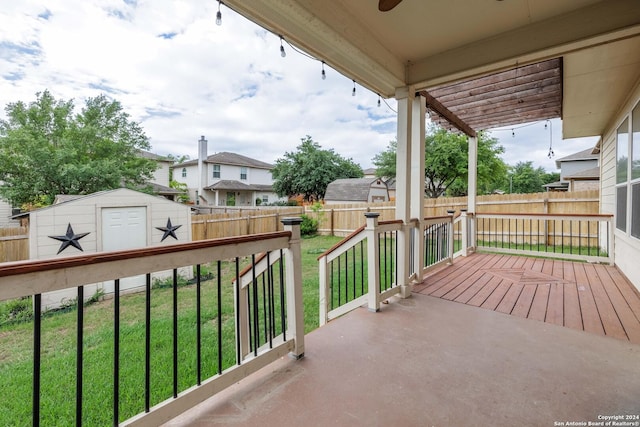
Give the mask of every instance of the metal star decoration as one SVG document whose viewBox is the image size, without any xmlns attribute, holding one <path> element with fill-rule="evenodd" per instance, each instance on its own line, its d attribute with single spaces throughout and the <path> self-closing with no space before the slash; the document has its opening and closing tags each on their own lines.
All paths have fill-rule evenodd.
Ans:
<svg viewBox="0 0 640 427">
<path fill-rule="evenodd" d="M 170 236 L 177 240 L 178 240 L 174 230 L 176 230 L 182 226 L 180 225 L 173 226 L 171 222 L 170 218 L 168 218 L 166 227 L 155 227 L 156 229 L 164 232 L 161 242 L 165 240 L 166 238 Z"/>
<path fill-rule="evenodd" d="M 66 235 L 60 236 L 47 236 L 57 240 L 62 242 L 62 243 L 57 253 L 58 255 L 68 247 L 72 246 L 81 251 L 83 250 L 79 242 L 80 239 L 91 233 L 85 233 L 75 234 L 72 227 L 70 223 L 68 224 Z"/>
</svg>

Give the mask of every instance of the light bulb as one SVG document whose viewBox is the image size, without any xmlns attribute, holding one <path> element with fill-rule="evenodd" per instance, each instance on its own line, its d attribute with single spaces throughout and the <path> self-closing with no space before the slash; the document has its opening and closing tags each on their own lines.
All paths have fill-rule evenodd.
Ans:
<svg viewBox="0 0 640 427">
<path fill-rule="evenodd" d="M 218 10 L 216 14 L 216 25 L 221 26 L 222 22 L 222 15 L 220 10 Z"/>
<path fill-rule="evenodd" d="M 323 60 L 322 62 L 322 67 L 321 76 L 323 80 L 326 80 L 326 73 L 324 68 L 324 64 L 325 64 Z"/>
<path fill-rule="evenodd" d="M 280 36 L 280 40 L 281 44 L 280 49 L 280 54 L 282 58 L 286 57 L 286 53 L 283 44 L 283 40 L 282 36 Z"/>
<path fill-rule="evenodd" d="M 377 106 L 379 107 L 381 106 L 381 102 L 380 95 L 378 97 Z"/>
<path fill-rule="evenodd" d="M 352 92 L 352 96 L 355 96 L 356 95 L 356 91 L 355 80 L 353 80 L 353 84 L 354 84 Z"/>
<path fill-rule="evenodd" d="M 512 137 L 515 137 L 515 133 L 513 129 L 512 130 Z"/>
</svg>

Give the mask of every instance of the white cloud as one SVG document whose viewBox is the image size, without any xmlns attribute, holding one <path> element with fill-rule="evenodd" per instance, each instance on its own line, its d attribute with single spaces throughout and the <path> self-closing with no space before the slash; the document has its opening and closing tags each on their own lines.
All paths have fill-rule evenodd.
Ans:
<svg viewBox="0 0 640 427">
<path fill-rule="evenodd" d="M 177 1 L 173 0 L 30 0 L 1 3 L 0 14 L 0 92 L 5 103 L 21 100 L 29 102 L 35 99 L 35 93 L 48 88 L 57 98 L 72 99 L 81 106 L 86 98 L 106 93 L 119 101 L 134 120 L 140 121 L 157 154 L 186 154 L 195 159 L 197 141 L 202 134 L 208 139 L 210 151 L 231 151 L 270 162 L 295 149 L 303 137 L 310 135 L 325 148 L 332 148 L 341 155 L 352 158 L 364 168 L 370 167 L 373 156 L 386 148 L 389 141 L 395 138 L 395 115 L 384 103 L 378 108 L 376 95 L 359 86 L 355 97 L 351 97 L 352 81 L 326 66 L 327 80 L 321 80 L 321 64 L 298 53 L 285 43 L 286 58 L 280 57 L 280 39 L 223 6 L 223 25 L 215 25 L 216 2 L 208 0 Z M 548 132 L 524 128 L 517 132 L 512 145 L 506 132 L 495 132 L 507 149 L 505 159 L 512 164 L 525 159 L 552 171 L 555 161 L 547 159 Z M 557 158 L 583 149 L 582 145 L 560 141 L 554 125 L 554 149 Z M 395 108 L 395 100 L 388 100 L 390 107 Z"/>
</svg>

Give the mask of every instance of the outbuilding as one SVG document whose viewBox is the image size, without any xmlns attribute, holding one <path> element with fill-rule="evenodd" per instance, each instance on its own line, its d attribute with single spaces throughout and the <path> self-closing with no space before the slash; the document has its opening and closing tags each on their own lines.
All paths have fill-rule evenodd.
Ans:
<svg viewBox="0 0 640 427">
<path fill-rule="evenodd" d="M 155 196 L 124 188 L 99 192 L 84 196 L 59 198 L 56 204 L 28 213 L 29 225 L 29 247 L 30 259 L 46 259 L 106 251 L 122 250 L 191 241 L 191 215 L 189 206 L 177 203 L 162 197 Z M 43 310 L 54 308 L 76 297 L 76 290 L 53 291 L 42 296 Z M 87 299 L 97 292 L 108 294 L 114 292 L 114 282 L 86 285 L 84 294 Z M 120 279 L 120 291 L 132 291 L 145 285 L 145 277 L 141 276 Z M 155 273 L 151 276 L 156 279 L 169 276 L 172 271 Z M 190 269 L 184 269 L 179 273 L 190 278 L 194 275 Z"/>
<path fill-rule="evenodd" d="M 350 178 L 348 179 L 338 179 L 330 183 L 327 187 L 324 200 L 326 204 L 357 203 L 364 203 L 385 202 L 389 201 L 389 194 L 387 184 L 380 178 Z"/>
</svg>

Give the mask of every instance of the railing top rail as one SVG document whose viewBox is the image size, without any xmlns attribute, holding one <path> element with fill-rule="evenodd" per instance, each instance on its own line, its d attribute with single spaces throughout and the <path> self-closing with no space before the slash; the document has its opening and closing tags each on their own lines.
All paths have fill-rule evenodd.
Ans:
<svg viewBox="0 0 640 427">
<path fill-rule="evenodd" d="M 365 229 L 365 225 L 363 225 L 348 235 L 340 241 L 335 244 L 330 248 L 318 256 L 317 260 L 320 260 L 322 258 L 327 256 L 342 246 L 355 237 Z"/>
<path fill-rule="evenodd" d="M 580 218 L 607 219 L 607 220 L 613 218 L 613 214 L 579 214 L 559 213 L 555 214 L 551 213 L 476 213 L 475 215 L 478 217 L 537 217 L 553 218 L 555 217 L 562 218 L 567 218 L 571 217 Z"/>
<path fill-rule="evenodd" d="M 444 219 L 448 219 L 452 217 L 449 215 L 443 215 L 441 216 L 433 216 L 425 217 L 424 216 L 423 221 L 437 220 Z"/>
<path fill-rule="evenodd" d="M 93 265 L 123 260 L 129 260 L 173 253 L 248 243 L 285 237 L 290 238 L 292 232 L 286 231 L 281 232 L 263 233 L 245 236 L 212 239 L 161 246 L 108 252 L 101 252 L 70 257 L 12 262 L 0 265 L 0 277 L 4 277 L 37 272 L 57 270 L 81 266 Z"/>
</svg>

